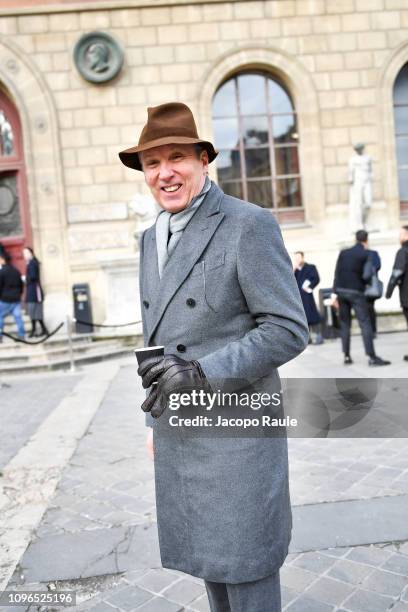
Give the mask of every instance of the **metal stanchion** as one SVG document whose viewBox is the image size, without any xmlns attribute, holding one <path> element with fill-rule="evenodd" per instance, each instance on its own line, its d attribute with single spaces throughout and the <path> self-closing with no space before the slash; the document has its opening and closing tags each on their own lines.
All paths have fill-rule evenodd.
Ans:
<svg viewBox="0 0 408 612">
<path fill-rule="evenodd" d="M 70 371 L 72 372 L 76 372 L 76 368 L 74 358 L 74 354 L 72 338 L 72 322 L 71 318 L 68 314 L 66 320 L 68 339 L 69 352 L 70 364 Z"/>
<path fill-rule="evenodd" d="M 334 319 L 333 321 L 332 304 L 332 299 L 330 298 L 326 298 L 323 302 L 325 309 L 327 325 L 330 327 L 333 327 Z"/>
</svg>

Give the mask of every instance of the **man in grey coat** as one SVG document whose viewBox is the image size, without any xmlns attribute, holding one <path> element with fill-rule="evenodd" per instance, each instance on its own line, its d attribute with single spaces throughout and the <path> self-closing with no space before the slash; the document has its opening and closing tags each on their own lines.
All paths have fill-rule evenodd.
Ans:
<svg viewBox="0 0 408 612">
<path fill-rule="evenodd" d="M 142 235 L 140 246 L 140 288 L 145 346 L 164 345 L 164 357 L 147 358 L 138 369 L 145 387 L 151 390 L 142 408 L 151 414 L 153 427 L 158 531 L 162 564 L 204 579 L 212 612 L 277 612 L 281 611 L 279 570 L 287 555 L 292 526 L 288 481 L 287 441 L 285 436 L 270 436 L 263 431 L 254 435 L 237 434 L 212 435 L 215 429 L 203 435 L 192 435 L 190 426 L 172 426 L 176 414 L 169 409 L 169 399 L 187 389 L 203 390 L 207 393 L 236 392 L 239 399 L 245 391 L 269 394 L 281 389 L 277 368 L 297 356 L 308 344 L 308 328 L 290 260 L 284 246 L 278 225 L 270 211 L 226 195 L 208 178 L 208 165 L 217 155 L 212 144 L 199 138 L 191 111 L 182 103 L 171 103 L 148 109 L 148 119 L 137 145 L 120 153 L 121 161 L 127 166 L 144 172 L 146 182 L 162 210 L 153 226 Z M 192 400 L 185 409 L 185 416 L 192 408 Z M 237 413 L 236 407 L 228 410 L 231 416 Z"/>
</svg>

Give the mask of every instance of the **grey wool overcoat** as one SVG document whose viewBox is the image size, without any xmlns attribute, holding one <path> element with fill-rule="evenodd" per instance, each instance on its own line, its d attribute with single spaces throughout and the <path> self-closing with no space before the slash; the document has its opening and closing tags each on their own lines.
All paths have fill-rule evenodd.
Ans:
<svg viewBox="0 0 408 612">
<path fill-rule="evenodd" d="M 166 354 L 175 354 L 187 360 L 198 360 L 213 388 L 221 388 L 225 381 L 246 381 L 258 391 L 280 388 L 277 368 L 302 352 L 308 342 L 308 328 L 290 260 L 284 246 L 278 225 L 271 213 L 257 206 L 226 195 L 214 184 L 187 226 L 160 279 L 158 272 L 155 226 L 145 231 L 141 239 L 140 287 L 145 346 L 164 345 Z M 237 583 L 257 580 L 275 573 L 283 563 L 288 551 L 292 527 L 288 480 L 287 438 L 238 437 L 230 438 L 192 437 L 179 428 L 169 436 L 168 410 L 154 422 L 155 472 L 158 533 L 163 566 L 216 582 Z"/>
</svg>

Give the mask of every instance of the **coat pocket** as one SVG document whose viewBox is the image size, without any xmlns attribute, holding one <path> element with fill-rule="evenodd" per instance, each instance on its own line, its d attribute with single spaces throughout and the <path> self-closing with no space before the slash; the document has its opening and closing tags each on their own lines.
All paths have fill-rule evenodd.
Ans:
<svg viewBox="0 0 408 612">
<path fill-rule="evenodd" d="M 190 274 L 190 278 L 201 277 L 206 273 L 212 270 L 215 270 L 225 264 L 225 251 L 221 251 L 221 252 L 205 258 L 194 265 Z"/>
<path fill-rule="evenodd" d="M 191 272 L 188 278 L 188 288 L 194 289 L 197 292 L 201 293 L 204 303 L 214 312 L 218 311 L 217 305 L 223 285 L 222 281 L 225 267 L 225 251 L 220 251 L 206 257 L 202 260 L 196 263 Z"/>
<path fill-rule="evenodd" d="M 204 267 L 205 271 L 209 271 L 214 270 L 224 265 L 225 263 L 225 250 L 204 259 Z"/>
<path fill-rule="evenodd" d="M 223 290 L 223 280 L 225 269 L 225 250 L 204 259 L 203 264 L 204 288 L 205 300 L 206 303 L 212 311 L 217 312 L 219 311 L 220 296 Z"/>
</svg>

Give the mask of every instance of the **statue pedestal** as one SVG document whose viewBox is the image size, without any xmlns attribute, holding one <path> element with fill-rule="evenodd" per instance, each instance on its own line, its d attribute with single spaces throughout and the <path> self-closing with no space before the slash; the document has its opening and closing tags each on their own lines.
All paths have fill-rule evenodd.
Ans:
<svg viewBox="0 0 408 612">
<path fill-rule="evenodd" d="M 120 256 L 107 260 L 101 261 L 100 265 L 105 275 L 106 285 L 106 317 L 104 324 L 108 325 L 121 324 L 129 322 L 141 320 L 141 316 L 139 298 L 139 272 L 138 253 L 133 256 Z M 135 333 L 141 331 L 141 324 L 120 328 L 124 333 L 129 332 Z"/>
</svg>

